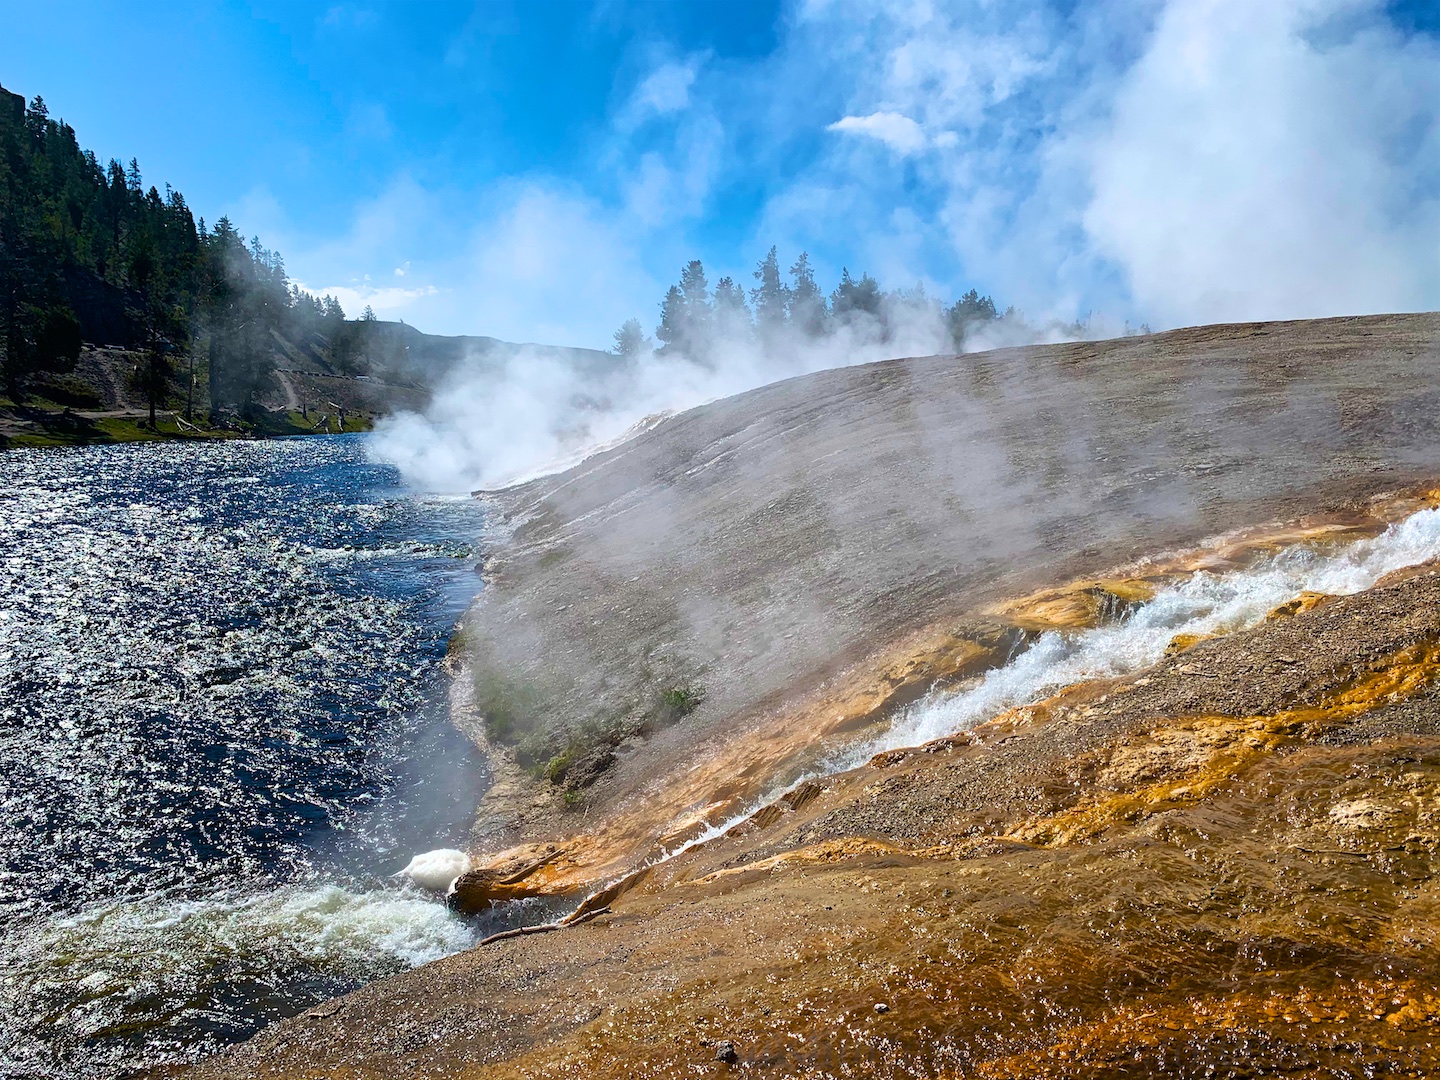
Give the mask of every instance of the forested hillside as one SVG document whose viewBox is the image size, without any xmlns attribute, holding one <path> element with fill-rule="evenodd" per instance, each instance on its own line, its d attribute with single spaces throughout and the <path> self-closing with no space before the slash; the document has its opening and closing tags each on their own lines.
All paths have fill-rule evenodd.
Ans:
<svg viewBox="0 0 1440 1080">
<path fill-rule="evenodd" d="M 16 402 L 33 390 L 53 389 L 83 398 L 83 388 L 66 383 L 85 342 L 128 348 L 140 353 L 135 387 L 152 410 L 177 390 L 173 380 L 183 371 L 203 385 L 203 401 L 196 401 L 187 377 L 185 388 L 189 410 L 251 412 L 273 378 L 277 350 L 289 345 L 344 360 L 348 345 L 343 311 L 333 299 L 312 297 L 288 283 L 281 256 L 245 239 L 228 219 L 198 223 L 180 191 L 145 186 L 137 161 L 102 164 L 91 151 L 81 149 L 72 127 L 51 117 L 39 96 L 27 107 L 21 97 L 7 92 L 0 96 L 0 330 L 4 343 L 3 374 L 5 392 Z"/>
<path fill-rule="evenodd" d="M 101 162 L 43 103 L 0 89 L 0 445 L 17 437 L 79 441 L 213 430 L 301 431 L 357 424 L 395 408 L 422 408 L 440 379 L 461 362 L 496 370 L 520 347 L 486 337 L 437 338 L 366 312 L 350 320 L 334 297 L 310 295 L 288 279 L 283 258 L 223 216 L 209 225 L 172 186 L 146 185 L 138 160 Z M 801 253 L 785 278 L 775 247 L 755 268 L 750 290 L 725 276 L 711 289 L 701 261 L 690 261 L 661 303 L 654 339 L 635 318 L 616 332 L 614 353 L 540 347 L 585 375 L 638 356 L 684 357 L 710 367 L 737 353 L 781 357 L 833 337 L 838 356 L 873 347 L 945 351 L 1083 334 L 1081 326 L 1035 327 L 974 289 L 947 306 L 919 286 L 888 291 L 866 272 L 855 278 L 846 270 L 828 296 L 817 282 L 807 254 Z"/>
<path fill-rule="evenodd" d="M 440 378 L 458 362 L 499 362 L 518 348 L 491 338 L 430 336 L 402 324 L 379 321 L 368 310 L 349 320 L 334 297 L 314 297 L 289 281 L 282 256 L 244 234 L 225 216 L 208 225 L 170 185 L 145 185 L 138 161 L 102 163 L 93 152 L 81 148 L 73 127 L 50 115 L 40 96 L 30 102 L 0 87 L 0 397 L 0 426 L 28 435 L 39 422 L 44 434 L 71 441 L 108 436 L 74 418 L 129 416 L 155 432 L 158 411 L 171 412 L 170 428 L 309 429 L 324 415 L 349 414 L 349 422 L 399 407 L 419 407 Z M 605 354 L 584 350 L 553 350 L 573 360 L 593 362 Z M 61 409 L 74 432 L 56 430 Z"/>
</svg>

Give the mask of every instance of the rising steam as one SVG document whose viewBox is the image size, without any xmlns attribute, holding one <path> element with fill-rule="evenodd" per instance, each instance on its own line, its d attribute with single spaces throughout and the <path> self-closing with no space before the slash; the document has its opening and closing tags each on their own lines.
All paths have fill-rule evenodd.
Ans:
<svg viewBox="0 0 1440 1080">
<path fill-rule="evenodd" d="M 1036 327 L 1014 314 L 970 325 L 958 343 L 940 304 L 895 292 L 879 317 L 862 312 L 834 321 L 825 334 L 813 337 L 786 326 L 764 339 L 747 324 L 708 335 L 703 348 L 655 352 L 647 348 L 632 356 L 572 352 L 526 345 L 504 360 L 474 358 L 455 367 L 444 377 L 424 412 L 404 412 L 381 420 L 371 444 L 375 455 L 398 466 L 409 484 L 427 491 L 454 492 L 499 488 L 562 469 L 677 412 L 787 378 L 821 370 L 901 357 L 977 350 L 1040 341 L 1056 341 L 1115 333 L 1115 327 L 1049 323 Z"/>
</svg>

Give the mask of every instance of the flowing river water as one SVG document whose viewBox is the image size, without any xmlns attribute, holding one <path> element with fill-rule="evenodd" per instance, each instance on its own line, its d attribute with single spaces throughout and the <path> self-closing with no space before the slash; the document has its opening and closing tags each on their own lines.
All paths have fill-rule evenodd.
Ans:
<svg viewBox="0 0 1440 1080">
<path fill-rule="evenodd" d="M 442 665 L 452 624 L 481 585 L 474 569 L 486 520 L 475 500 L 410 495 L 392 468 L 369 461 L 362 438 L 345 436 L 274 441 L 26 450 L 0 455 L 0 1029 L 0 1077 L 112 1076 L 197 1057 L 355 986 L 467 947 L 486 932 L 544 915 L 523 906 L 482 922 L 460 920 L 433 898 L 392 877 L 415 852 L 463 843 L 487 777 L 481 756 L 447 723 Z M 1344 593 L 1369 587 L 1391 570 L 1440 557 L 1440 510 L 1430 509 L 1356 543 L 1299 545 L 1225 574 L 1196 573 L 1165 588 L 1128 617 L 1075 633 L 1052 633 L 960 692 L 936 692 L 895 716 L 890 729 L 809 763 L 806 776 L 845 770 L 878 751 L 951 734 L 1080 679 L 1123 675 L 1154 663 L 1174 634 L 1238 630 L 1303 590 Z M 722 833 L 746 813 L 708 829 L 669 856 Z"/>
<path fill-rule="evenodd" d="M 0 961 L 0 1076 L 110 1075 L 202 1054 L 359 984 L 465 947 L 483 930 L 391 876 L 415 851 L 461 843 L 485 781 L 484 764 L 445 719 L 442 666 L 451 625 L 481 584 L 474 571 L 483 513 L 471 499 L 419 498 L 402 490 L 395 470 L 368 461 L 362 437 L 345 436 L 256 442 L 182 443 L 12 451 L 0 456 Z"/>
</svg>

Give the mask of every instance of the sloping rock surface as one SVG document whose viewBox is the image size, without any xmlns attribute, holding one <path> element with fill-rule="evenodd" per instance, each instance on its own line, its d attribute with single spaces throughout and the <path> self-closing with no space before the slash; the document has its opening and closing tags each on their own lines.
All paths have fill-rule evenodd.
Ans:
<svg viewBox="0 0 1440 1080">
<path fill-rule="evenodd" d="M 1083 574 L 1247 524 L 1331 508 L 1433 473 L 1440 464 L 1440 315 L 1422 314 L 1192 328 L 1143 337 L 886 362 L 807 375 L 692 410 L 566 472 L 489 496 L 514 531 L 488 562 L 488 586 L 468 618 L 465 637 L 476 672 L 476 704 L 494 742 L 518 748 L 537 772 L 560 780 L 573 759 L 583 764 L 585 805 L 601 811 L 797 693 L 813 688 L 878 645 L 994 598 Z M 509 837 L 557 831 L 555 818 L 516 812 Z M 672 709 L 678 691 L 690 707 Z"/>
<path fill-rule="evenodd" d="M 553 933 L 503 939 L 379 983 L 274 1028 L 198 1068 L 196 1077 L 672 1078 L 720 1075 L 1028 1078 L 1437 1076 L 1436 1031 L 1440 1018 L 1440 691 L 1440 571 L 1434 568 L 1200 645 L 1128 680 L 1078 685 L 1035 707 L 1015 710 L 961 738 L 885 758 L 803 788 L 724 836 L 654 868 L 605 900 L 605 914 Z"/>
</svg>

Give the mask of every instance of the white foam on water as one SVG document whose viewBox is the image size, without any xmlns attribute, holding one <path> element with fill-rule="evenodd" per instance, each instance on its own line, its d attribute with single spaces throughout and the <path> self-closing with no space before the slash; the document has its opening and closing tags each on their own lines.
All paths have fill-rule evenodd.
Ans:
<svg viewBox="0 0 1440 1080">
<path fill-rule="evenodd" d="M 466 853 L 457 849 L 441 848 L 415 855 L 406 866 L 394 876 L 406 876 L 419 887 L 434 892 L 446 892 L 452 888 L 455 880 L 471 869 L 471 860 Z"/>
<path fill-rule="evenodd" d="M 1369 588 L 1388 573 L 1440 557 L 1440 510 L 1422 510 L 1373 537 L 1328 550 L 1304 544 L 1291 547 L 1248 568 L 1221 574 L 1198 572 L 1180 584 L 1165 589 L 1121 622 L 1076 632 L 1042 634 L 1028 650 L 960 692 L 934 692 L 898 714 L 885 734 L 846 752 L 830 764 L 832 772 L 855 767 L 879 752 L 918 745 L 971 728 L 1008 710 L 1036 702 L 1066 686 L 1086 680 L 1124 676 L 1159 662 L 1174 635 L 1228 633 L 1257 624 L 1273 609 L 1306 591 L 1349 595 Z"/>
<path fill-rule="evenodd" d="M 24 935 L 18 953 L 4 964 L 8 990 L 44 997 L 69 984 L 82 985 L 89 999 L 113 994 L 128 998 L 162 992 L 167 985 L 202 987 L 216 976 L 216 964 L 257 975 L 302 967 L 321 976 L 369 978 L 419 965 L 467 948 L 475 939 L 475 929 L 438 903 L 407 889 L 354 891 L 331 884 L 309 887 L 284 887 L 268 892 L 186 901 L 147 898 L 94 907 L 74 916 L 48 920 Z"/>
</svg>

